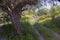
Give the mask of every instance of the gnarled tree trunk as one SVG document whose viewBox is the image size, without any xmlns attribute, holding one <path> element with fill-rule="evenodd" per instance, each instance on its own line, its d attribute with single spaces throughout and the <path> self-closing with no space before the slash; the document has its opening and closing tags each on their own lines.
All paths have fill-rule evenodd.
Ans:
<svg viewBox="0 0 60 40">
<path fill-rule="evenodd" d="M 13 10 L 13 11 L 9 13 L 10 19 L 12 23 L 14 26 L 14 27 L 19 35 L 22 35 L 23 33 L 20 21 L 21 19 L 21 11 L 20 13 L 17 11 Z"/>
<path fill-rule="evenodd" d="M 0 6 L 4 12 L 5 11 L 10 17 L 10 21 L 11 19 L 12 24 L 14 24 L 15 29 L 16 29 L 18 34 L 21 35 L 22 35 L 23 32 L 22 31 L 21 22 L 20 24 L 21 16 L 21 12 L 25 10 L 23 9 L 27 4 L 31 5 L 35 5 L 37 2 L 37 0 L 3 0 L 2 2 L 2 0 L 0 1 L 4 4 L 3 5 L 1 4 Z M 19 13 L 20 11 L 20 15 Z"/>
</svg>

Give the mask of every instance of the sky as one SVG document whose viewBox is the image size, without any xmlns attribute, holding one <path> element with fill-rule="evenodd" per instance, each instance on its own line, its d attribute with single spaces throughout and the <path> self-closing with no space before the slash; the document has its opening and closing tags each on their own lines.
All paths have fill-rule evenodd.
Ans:
<svg viewBox="0 0 60 40">
<path fill-rule="evenodd" d="M 38 3 L 38 8 L 36 8 L 35 12 L 36 10 L 36 12 L 41 9 L 44 8 L 51 9 L 51 8 L 53 5 L 54 2 L 54 5 L 60 5 L 60 2 L 57 0 L 51 1 L 53 0 L 39 0 Z"/>
</svg>

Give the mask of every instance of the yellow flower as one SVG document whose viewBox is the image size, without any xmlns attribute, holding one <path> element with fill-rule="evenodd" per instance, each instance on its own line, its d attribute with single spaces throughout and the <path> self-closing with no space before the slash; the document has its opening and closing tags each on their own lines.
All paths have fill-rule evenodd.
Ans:
<svg viewBox="0 0 60 40">
<path fill-rule="evenodd" d="M 34 18 L 34 15 L 32 14 L 28 15 L 25 15 L 25 17 L 27 17 L 31 19 L 32 18 Z"/>
<path fill-rule="evenodd" d="M 44 20 L 50 22 L 52 19 L 53 18 L 47 18 Z"/>
</svg>

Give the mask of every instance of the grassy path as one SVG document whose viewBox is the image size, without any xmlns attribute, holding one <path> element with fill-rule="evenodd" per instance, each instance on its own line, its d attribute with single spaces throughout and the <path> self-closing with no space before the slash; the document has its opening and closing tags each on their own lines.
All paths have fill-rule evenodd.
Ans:
<svg viewBox="0 0 60 40">
<path fill-rule="evenodd" d="M 43 36 L 42 36 L 38 30 L 39 29 L 37 29 L 34 27 L 32 27 L 35 31 L 39 38 L 39 40 L 45 40 Z"/>
<path fill-rule="evenodd" d="M 41 26 L 51 31 L 52 34 L 56 36 L 55 37 L 59 40 L 60 40 L 60 35 L 54 31 L 44 26 Z"/>
</svg>

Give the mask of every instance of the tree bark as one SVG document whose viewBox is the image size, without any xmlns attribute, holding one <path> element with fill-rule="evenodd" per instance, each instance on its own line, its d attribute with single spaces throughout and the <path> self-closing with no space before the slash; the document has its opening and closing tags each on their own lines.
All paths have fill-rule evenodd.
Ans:
<svg viewBox="0 0 60 40">
<path fill-rule="evenodd" d="M 19 15 L 19 12 L 14 10 L 14 12 L 13 10 L 10 14 L 9 12 L 10 18 L 10 19 L 16 30 L 19 35 L 22 36 L 23 34 L 23 33 L 20 21 L 21 19 L 21 12 Z"/>
</svg>

